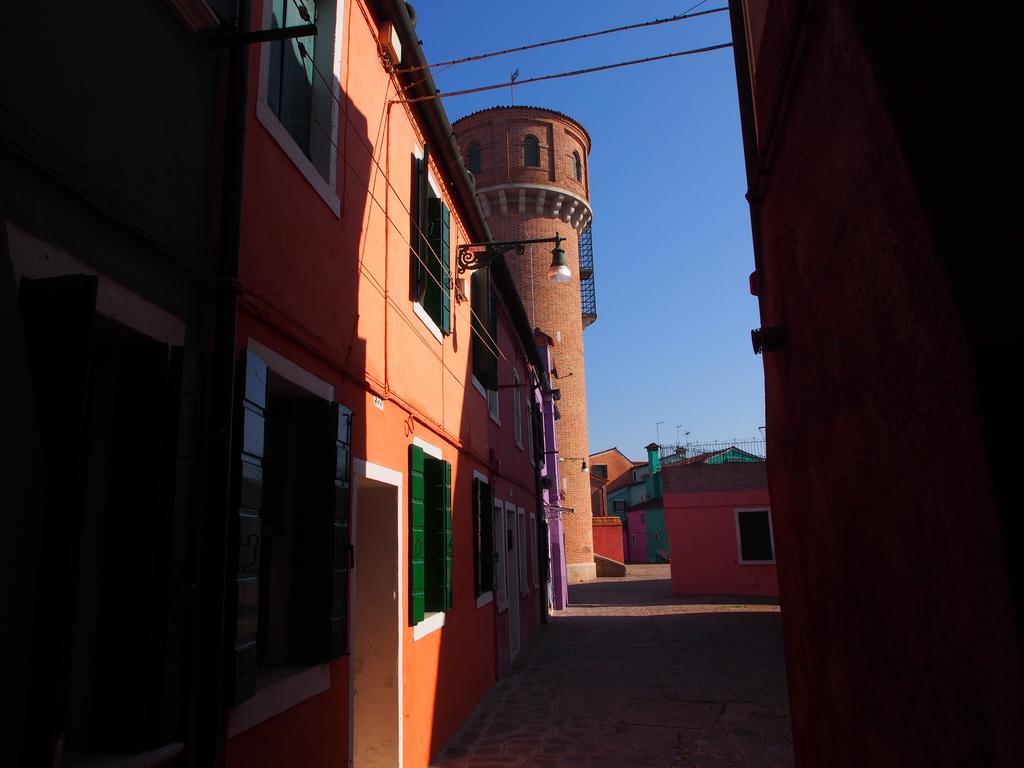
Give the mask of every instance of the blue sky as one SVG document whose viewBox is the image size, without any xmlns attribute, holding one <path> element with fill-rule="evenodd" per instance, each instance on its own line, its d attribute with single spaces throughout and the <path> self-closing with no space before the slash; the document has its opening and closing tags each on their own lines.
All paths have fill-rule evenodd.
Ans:
<svg viewBox="0 0 1024 768">
<path fill-rule="evenodd" d="M 756 300 L 747 291 L 753 264 L 732 51 L 724 50 L 515 88 L 515 103 L 557 109 L 581 121 L 593 138 L 590 166 L 598 320 L 584 332 L 591 451 L 617 446 L 630 457 L 643 458 L 643 445 L 655 439 L 657 421 L 662 442 L 675 442 L 677 424 L 693 441 L 758 437 L 765 418 L 761 360 L 751 353 L 749 330 L 759 325 Z M 629 3 L 605 1 L 569 4 L 523 0 L 513 4 L 458 0 L 417 3 L 419 34 L 429 61 L 438 61 L 677 14 L 690 8 L 696 1 Z M 521 79 L 730 41 L 727 13 L 709 16 L 461 65 L 434 74 L 441 92 L 506 81 L 518 67 Z M 508 89 L 444 99 L 451 121 L 484 107 L 511 103 Z M 724 6 L 720 0 L 707 0 L 700 10 Z"/>
</svg>

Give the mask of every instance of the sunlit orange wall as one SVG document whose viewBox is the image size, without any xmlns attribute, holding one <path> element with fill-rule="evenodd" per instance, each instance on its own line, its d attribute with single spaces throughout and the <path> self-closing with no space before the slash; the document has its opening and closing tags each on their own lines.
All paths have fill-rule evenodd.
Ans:
<svg viewBox="0 0 1024 768">
<path fill-rule="evenodd" d="M 376 42 L 376 22 L 368 6 L 347 1 L 340 47 L 341 73 L 336 191 L 342 203 L 338 218 L 300 173 L 256 117 L 260 46 L 252 48 L 241 265 L 242 296 L 236 343 L 241 350 L 251 337 L 335 387 L 335 399 L 354 410 L 353 456 L 401 472 L 407 481 L 408 446 L 416 436 L 438 447 L 453 467 L 454 604 L 442 629 L 414 642 L 412 626 L 403 629 L 405 766 L 423 767 L 454 733 L 496 678 L 495 603 L 477 608 L 473 590 L 472 485 L 473 469 L 490 476 L 499 496 L 535 512 L 533 468 L 513 439 L 511 390 L 501 390 L 502 427 L 488 418 L 487 403 L 470 382 L 470 302 L 453 302 L 453 333 L 439 343 L 413 310 L 409 295 L 409 199 L 412 155 L 424 142 L 406 105 L 388 105 L 396 86 L 380 65 Z M 331 664 L 332 688 L 227 741 L 227 766 L 345 766 L 349 751 L 349 668 L 347 656 Z M 500 382 L 511 383 L 513 365 L 524 383 L 529 381 L 522 351 L 503 309 L 499 320 Z M 452 211 L 452 257 L 459 243 L 472 239 L 463 222 L 463 210 L 436 163 L 430 169 Z M 523 644 L 539 625 L 539 589 L 521 601 Z M 492 448 L 500 463 L 500 476 L 489 467 Z M 404 557 L 399 566 L 406 596 L 407 570 Z M 383 399 L 383 410 L 373 405 L 374 395 Z M 254 15 L 258 24 L 262 5 L 257 3 Z"/>
</svg>

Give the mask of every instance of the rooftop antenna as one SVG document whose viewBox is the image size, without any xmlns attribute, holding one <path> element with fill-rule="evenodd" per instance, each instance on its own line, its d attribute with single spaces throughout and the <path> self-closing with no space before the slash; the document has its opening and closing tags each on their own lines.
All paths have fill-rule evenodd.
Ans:
<svg viewBox="0 0 1024 768">
<path fill-rule="evenodd" d="M 676 445 L 678 448 L 679 444 L 679 430 L 683 425 L 680 424 L 675 426 L 677 434 L 676 439 Z"/>
<path fill-rule="evenodd" d="M 656 434 L 657 438 L 656 441 L 659 445 L 660 447 L 660 425 L 664 423 L 664 421 L 658 421 L 656 424 Z"/>
<path fill-rule="evenodd" d="M 514 85 L 520 74 L 519 68 L 517 68 L 510 74 L 510 83 L 511 105 L 514 106 Z"/>
</svg>

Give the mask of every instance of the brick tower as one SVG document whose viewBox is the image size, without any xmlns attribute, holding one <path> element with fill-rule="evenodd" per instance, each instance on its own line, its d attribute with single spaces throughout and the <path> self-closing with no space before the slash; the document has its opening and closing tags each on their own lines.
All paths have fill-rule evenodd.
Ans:
<svg viewBox="0 0 1024 768">
<path fill-rule="evenodd" d="M 547 279 L 552 247 L 548 244 L 528 246 L 523 256 L 512 255 L 506 258 L 532 324 L 555 339 L 554 359 L 558 376 L 551 385 L 560 390 L 558 434 L 562 484 L 561 505 L 573 511 L 563 513 L 568 580 L 579 581 L 596 577 L 593 551 L 590 475 L 579 468 L 589 453 L 584 358 L 583 329 L 596 319 L 592 260 L 590 244 L 589 163 L 590 137 L 582 125 L 560 112 L 539 107 L 490 107 L 454 122 L 455 133 L 467 165 L 475 176 L 476 192 L 496 241 L 554 237 L 556 232 L 566 239 L 563 246 L 573 279 L 560 285 Z"/>
</svg>

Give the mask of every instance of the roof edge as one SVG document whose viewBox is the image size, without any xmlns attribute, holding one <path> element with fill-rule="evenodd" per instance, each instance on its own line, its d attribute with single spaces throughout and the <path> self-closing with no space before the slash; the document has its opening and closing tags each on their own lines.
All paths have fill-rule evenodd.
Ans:
<svg viewBox="0 0 1024 768">
<path fill-rule="evenodd" d="M 464 120 L 485 113 L 495 111 L 520 110 L 532 110 L 549 113 L 560 117 L 569 121 L 581 130 L 587 139 L 588 145 L 587 152 L 590 153 L 593 144 L 591 136 L 585 126 L 573 117 L 563 112 L 551 108 L 528 105 L 496 105 L 491 107 L 487 107 L 470 113 L 456 120 L 453 124 L 453 126 L 457 125 Z"/>
<path fill-rule="evenodd" d="M 493 236 L 476 195 L 472 177 L 465 165 L 445 109 L 439 97 L 413 103 L 411 108 L 424 116 L 422 127 L 438 151 L 433 155 L 440 160 L 455 187 L 462 207 L 467 214 L 469 229 L 483 241 L 493 240 Z M 409 12 L 410 5 L 402 0 L 379 0 L 379 4 L 385 16 L 394 23 L 402 41 L 404 55 L 409 57 L 407 64 L 417 69 L 411 72 L 398 73 L 397 77 L 404 82 L 409 97 L 435 96 L 438 90 L 431 73 Z M 517 334 L 524 347 L 526 357 L 536 370 L 543 370 L 543 365 L 533 339 L 533 334 L 524 305 L 505 261 L 502 257 L 495 262 L 492 274 L 512 319 Z"/>
</svg>

